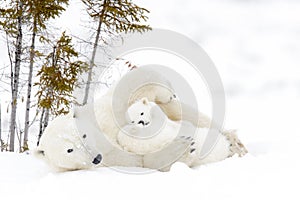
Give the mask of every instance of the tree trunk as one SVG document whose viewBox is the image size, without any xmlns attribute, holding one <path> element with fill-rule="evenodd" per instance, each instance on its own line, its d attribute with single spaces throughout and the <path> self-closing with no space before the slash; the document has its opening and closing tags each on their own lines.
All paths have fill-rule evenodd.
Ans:
<svg viewBox="0 0 300 200">
<path fill-rule="evenodd" d="M 23 149 L 26 150 L 28 149 L 28 139 L 29 123 L 30 111 L 31 99 L 32 81 L 33 72 L 33 68 L 35 53 L 35 47 L 36 29 L 36 20 L 34 20 L 33 25 L 32 37 L 30 51 L 30 57 L 29 72 L 28 76 L 27 95 L 26 106 L 25 117 L 25 121 L 24 134 Z"/>
<path fill-rule="evenodd" d="M 97 50 L 98 43 L 100 35 L 101 29 L 101 25 L 102 23 L 100 19 L 99 18 L 99 22 L 96 35 L 95 42 L 94 42 L 92 55 L 89 67 L 88 76 L 87 82 L 85 90 L 85 95 L 83 101 L 83 105 L 85 105 L 87 103 L 89 94 L 90 86 L 92 80 L 92 76 L 94 64 L 95 57 Z"/>
<path fill-rule="evenodd" d="M 42 137 L 43 133 L 48 125 L 49 121 L 50 111 L 49 109 L 43 108 L 40 120 L 39 127 L 39 133 L 38 137 L 37 146 L 39 145 L 41 137 Z"/>
<path fill-rule="evenodd" d="M 10 136 L 9 151 L 13 152 L 14 150 L 15 137 L 16 123 L 17 100 L 18 96 L 19 76 L 21 62 L 22 46 L 22 36 L 23 38 L 22 31 L 22 13 L 23 5 L 22 1 L 19 1 L 18 9 L 21 13 L 17 18 L 17 25 L 18 29 L 17 32 L 16 45 L 15 56 L 14 71 L 12 75 L 11 79 L 13 79 L 12 94 L 11 105 L 11 110 L 10 125 L 9 130 Z"/>
<path fill-rule="evenodd" d="M 83 101 L 83 105 L 85 105 L 87 103 L 89 95 L 90 86 L 92 79 L 93 68 L 95 64 L 94 61 L 95 61 L 95 57 L 97 50 L 99 40 L 101 31 L 102 22 L 105 11 L 106 3 L 107 0 L 105 0 L 103 3 L 103 9 L 100 15 L 97 30 L 94 44 L 93 46 L 93 50 L 91 59 L 89 67 L 87 83 L 86 85 L 84 97 Z"/>
<path fill-rule="evenodd" d="M 48 109 L 46 109 L 45 114 L 45 116 L 43 126 L 43 133 L 46 128 L 48 126 L 50 113 L 49 114 L 50 110 Z"/>
<path fill-rule="evenodd" d="M 39 146 L 41 135 L 42 137 L 43 131 L 43 121 L 45 110 L 45 108 L 43 108 L 42 113 L 40 118 L 39 127 L 39 133 L 37 142 L 37 146 Z"/>
</svg>

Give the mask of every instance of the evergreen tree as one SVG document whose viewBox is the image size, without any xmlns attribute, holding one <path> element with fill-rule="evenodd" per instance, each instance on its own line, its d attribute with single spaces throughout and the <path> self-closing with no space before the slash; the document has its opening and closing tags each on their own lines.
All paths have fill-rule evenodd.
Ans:
<svg viewBox="0 0 300 200">
<path fill-rule="evenodd" d="M 78 59 L 78 52 L 74 48 L 72 44 L 72 38 L 68 36 L 63 32 L 60 38 L 52 47 L 52 52 L 47 55 L 45 59 L 45 62 L 42 67 L 39 71 L 37 75 L 40 81 L 35 84 L 40 88 L 37 93 L 38 101 L 38 107 L 42 109 L 42 113 L 40 123 L 40 131 L 39 133 L 38 144 L 44 130 L 48 124 L 50 114 L 57 115 L 64 114 L 68 113 L 71 106 L 71 103 L 75 101 L 74 96 L 73 98 L 72 93 L 77 86 L 78 88 L 78 78 L 83 72 L 87 70 L 87 63 L 83 62 Z"/>
<path fill-rule="evenodd" d="M 29 25 L 30 30 L 32 34 L 31 39 L 29 61 L 29 70 L 27 86 L 27 97 L 26 101 L 25 122 L 24 131 L 23 150 L 28 150 L 28 140 L 29 122 L 31 102 L 32 79 L 33 75 L 33 68 L 35 57 L 40 54 L 35 47 L 36 39 L 36 35 L 47 28 L 46 24 L 49 19 L 53 19 L 60 15 L 65 10 L 64 6 L 68 5 L 68 0 L 42 0 L 44 1 L 36 0 L 25 0 L 27 22 Z"/>
<path fill-rule="evenodd" d="M 86 10 L 89 15 L 97 24 L 96 34 L 91 57 L 89 65 L 88 77 L 84 95 L 83 104 L 86 104 L 88 99 L 90 86 L 92 79 L 92 71 L 95 64 L 94 62 L 101 33 L 107 31 L 116 33 L 125 32 L 144 32 L 152 29 L 147 25 L 141 24 L 149 18 L 145 15 L 150 12 L 147 9 L 140 7 L 132 2 L 131 0 L 81 0 L 87 6 Z"/>
</svg>

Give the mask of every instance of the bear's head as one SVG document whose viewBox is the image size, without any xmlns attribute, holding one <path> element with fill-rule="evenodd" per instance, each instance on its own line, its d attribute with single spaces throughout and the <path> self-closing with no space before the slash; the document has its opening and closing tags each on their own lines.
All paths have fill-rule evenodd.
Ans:
<svg viewBox="0 0 300 200">
<path fill-rule="evenodd" d="M 128 119 L 128 124 L 121 129 L 118 134 L 118 143 L 122 146 L 125 151 L 142 155 L 150 154 L 161 150 L 165 147 L 171 143 L 176 136 L 178 126 L 169 121 L 167 117 L 157 104 L 153 102 L 149 102 L 147 98 L 143 97 L 143 98 L 134 102 L 128 109 L 126 115 L 127 121 Z"/>
<path fill-rule="evenodd" d="M 80 135 L 76 126 L 76 124 L 71 115 L 72 114 L 67 115 L 58 117 L 52 121 L 49 125 L 45 130 L 40 140 L 39 145 L 35 151 L 35 155 L 44 160 L 51 166 L 55 169 L 61 171 L 71 170 L 86 169 L 96 166 L 100 164 L 103 156 L 99 153 L 93 153 L 85 146 L 84 141 L 87 136 L 86 134 Z"/>
<path fill-rule="evenodd" d="M 140 127 L 146 127 L 150 124 L 151 120 L 151 110 L 153 106 L 148 100 L 148 99 L 144 97 L 144 98 L 141 99 L 132 104 L 128 109 L 126 113 L 126 117 L 129 123 Z"/>
</svg>

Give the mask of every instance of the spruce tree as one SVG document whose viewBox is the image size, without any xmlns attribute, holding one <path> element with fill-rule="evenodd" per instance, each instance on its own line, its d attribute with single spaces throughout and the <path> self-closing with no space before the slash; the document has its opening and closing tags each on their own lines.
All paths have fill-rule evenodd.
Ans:
<svg viewBox="0 0 300 200">
<path fill-rule="evenodd" d="M 38 142 L 44 130 L 48 124 L 50 114 L 54 115 L 67 114 L 72 104 L 75 100 L 72 94 L 75 88 L 78 87 L 78 79 L 81 74 L 87 70 L 87 63 L 84 62 L 78 59 L 79 54 L 75 49 L 72 44 L 72 38 L 69 36 L 67 36 L 64 31 L 61 36 L 57 42 L 52 45 L 52 51 L 46 56 L 45 61 L 42 67 L 38 72 L 39 82 L 35 83 L 39 88 L 37 93 L 38 101 L 38 107 L 42 109 L 42 113 L 40 123 L 40 128 Z"/>
<path fill-rule="evenodd" d="M 47 29 L 47 22 L 51 19 L 53 19 L 59 16 L 66 9 L 63 7 L 68 5 L 68 0 L 24 0 L 26 9 L 26 17 L 31 33 L 31 40 L 29 56 L 29 69 L 27 87 L 27 93 L 25 117 L 24 133 L 23 146 L 23 150 L 28 150 L 28 140 L 29 122 L 31 103 L 31 95 L 32 85 L 33 69 L 34 61 L 36 56 L 40 55 L 35 46 L 36 40 L 37 35 L 43 31 Z"/>
</svg>

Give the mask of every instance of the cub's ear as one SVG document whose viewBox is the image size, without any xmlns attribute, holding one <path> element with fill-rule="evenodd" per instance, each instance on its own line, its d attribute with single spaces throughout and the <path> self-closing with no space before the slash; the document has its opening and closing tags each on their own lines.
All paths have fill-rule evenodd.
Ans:
<svg viewBox="0 0 300 200">
<path fill-rule="evenodd" d="M 149 102 L 147 98 L 145 97 L 144 96 L 141 100 L 144 105 L 148 105 Z"/>
</svg>

